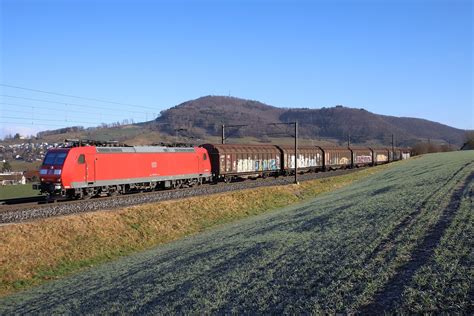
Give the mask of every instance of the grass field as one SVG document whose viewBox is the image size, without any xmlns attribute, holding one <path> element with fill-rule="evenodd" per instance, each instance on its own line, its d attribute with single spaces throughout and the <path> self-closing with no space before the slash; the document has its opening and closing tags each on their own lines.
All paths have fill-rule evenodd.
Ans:
<svg viewBox="0 0 474 316">
<path fill-rule="evenodd" d="M 32 185 L 30 184 L 26 184 L 24 185 L 14 185 L 0 186 L 0 200 L 6 199 L 17 198 L 36 196 L 38 195 L 39 191 L 35 190 L 32 189 Z"/>
<path fill-rule="evenodd" d="M 230 222 L 298 202 L 341 187 L 391 166 L 385 165 L 342 176 L 306 182 L 298 186 L 293 185 L 262 188 L 152 204 L 136 206 L 113 212 L 98 212 L 55 218 L 28 223 L 0 227 L 0 295 L 58 278 L 75 271 L 137 251 L 184 237 L 204 230 L 216 225 Z"/>
<path fill-rule="evenodd" d="M 312 199 L 306 203 L 251 217 L 163 246 L 152 249 L 10 297 L 0 301 L 0 312 L 32 313 L 42 311 L 98 314 L 115 312 L 124 313 L 333 313 L 429 312 L 470 313 L 473 307 L 474 259 L 472 254 L 474 233 L 472 209 L 474 152 L 470 151 L 430 155 L 395 164 L 378 173 Z M 229 200 L 215 206 L 218 210 L 227 209 Z M 286 190 L 296 190 L 293 185 Z"/>
</svg>

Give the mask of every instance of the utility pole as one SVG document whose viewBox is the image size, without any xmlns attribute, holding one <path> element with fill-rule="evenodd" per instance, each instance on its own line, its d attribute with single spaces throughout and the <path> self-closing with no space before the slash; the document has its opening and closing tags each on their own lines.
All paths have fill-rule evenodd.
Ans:
<svg viewBox="0 0 474 316">
<path fill-rule="evenodd" d="M 391 156 L 392 154 L 392 160 L 393 160 L 395 156 L 394 143 L 394 134 L 391 134 L 391 143 L 392 151 Z"/>
<path fill-rule="evenodd" d="M 294 183 L 297 184 L 298 184 L 297 176 L 297 172 L 298 156 L 297 158 L 298 150 L 297 152 L 298 144 L 298 122 L 296 121 L 294 122 L 295 128 L 294 132 L 295 134 L 294 146 L 295 156 L 295 166 Z"/>
<path fill-rule="evenodd" d="M 350 134 L 348 134 L 348 143 L 347 141 L 348 145 L 346 146 L 350 147 L 350 143 L 351 139 Z"/>
<path fill-rule="evenodd" d="M 299 184 L 297 176 L 298 170 L 298 123 L 296 120 L 295 122 L 277 123 L 271 123 L 267 125 L 294 125 L 294 155 L 295 159 L 294 172 L 294 184 Z"/>
<path fill-rule="evenodd" d="M 222 129 L 221 134 L 222 144 L 225 144 L 225 126 L 226 125 L 222 124 Z"/>
<path fill-rule="evenodd" d="M 225 139 L 233 134 L 231 132 L 226 138 L 225 132 L 225 128 L 226 128 L 225 124 L 222 124 L 221 127 L 222 128 L 221 135 L 221 143 L 224 144 L 225 144 Z M 245 124 L 240 124 L 242 125 L 227 125 L 227 128 L 239 128 L 249 126 Z"/>
<path fill-rule="evenodd" d="M 392 152 L 394 152 L 394 134 L 391 134 L 391 138 Z"/>
</svg>

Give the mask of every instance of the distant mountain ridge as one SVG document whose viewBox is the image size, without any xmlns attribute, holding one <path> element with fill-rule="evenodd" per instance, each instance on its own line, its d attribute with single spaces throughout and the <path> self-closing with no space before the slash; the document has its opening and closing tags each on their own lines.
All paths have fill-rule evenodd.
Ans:
<svg viewBox="0 0 474 316">
<path fill-rule="evenodd" d="M 271 124 L 299 121 L 299 137 L 310 140 L 343 144 L 350 138 L 351 143 L 363 145 L 389 145 L 393 133 L 395 144 L 403 146 L 411 146 L 421 141 L 443 144 L 452 144 L 460 147 L 465 139 L 465 131 L 425 119 L 379 115 L 360 108 L 350 108 L 339 105 L 334 107 L 316 109 L 302 108 L 280 108 L 257 101 L 225 96 L 206 96 L 185 102 L 163 111 L 159 117 L 152 121 L 122 125 L 115 123 L 94 128 L 70 127 L 38 133 L 38 137 L 51 141 L 61 141 L 67 138 L 82 138 L 102 140 L 116 140 L 130 144 L 142 145 L 162 142 L 191 141 L 197 144 L 208 141 L 215 141 L 221 134 L 221 124 L 227 125 L 226 134 L 235 139 L 239 137 L 253 137 L 264 142 L 280 137 L 290 137 L 293 133 L 291 127 Z M 247 125 L 233 128 L 232 125 Z"/>
<path fill-rule="evenodd" d="M 364 109 L 358 109 L 341 106 L 317 109 L 301 108 L 279 108 L 256 101 L 224 96 L 207 96 L 185 102 L 161 112 L 161 116 L 149 124 L 159 126 L 160 130 L 171 134 L 178 129 L 184 129 L 201 137 L 208 135 L 219 135 L 222 124 L 231 125 L 245 124 L 249 127 L 239 129 L 236 136 L 250 136 L 258 138 L 282 134 L 282 129 L 271 125 L 271 123 L 278 123 L 299 121 L 299 136 L 309 138 L 327 138 L 345 140 L 350 136 L 352 141 L 358 143 L 370 142 L 387 143 L 393 133 L 399 144 L 409 145 L 419 141 L 427 141 L 442 142 L 454 144 L 462 144 L 465 131 L 435 122 L 423 119 L 389 116 L 372 113 Z"/>
</svg>

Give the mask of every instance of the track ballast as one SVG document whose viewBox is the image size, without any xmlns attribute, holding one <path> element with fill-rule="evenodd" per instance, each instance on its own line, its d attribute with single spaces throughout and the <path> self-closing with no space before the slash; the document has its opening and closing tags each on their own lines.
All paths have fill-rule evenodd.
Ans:
<svg viewBox="0 0 474 316">
<path fill-rule="evenodd" d="M 213 185 L 207 184 L 190 188 L 167 190 L 130 194 L 112 197 L 104 197 L 87 200 L 67 201 L 55 203 L 30 205 L 18 205 L 0 206 L 0 224 L 17 223 L 39 219 L 102 210 L 110 210 L 142 204 L 193 197 L 226 192 L 269 186 L 292 184 L 294 180 L 293 176 L 287 177 L 270 178 L 230 183 L 220 183 Z M 326 178 L 350 173 L 362 170 L 362 169 L 354 169 L 338 170 L 330 172 L 314 173 L 309 173 L 298 176 L 299 181 L 303 181 Z"/>
</svg>

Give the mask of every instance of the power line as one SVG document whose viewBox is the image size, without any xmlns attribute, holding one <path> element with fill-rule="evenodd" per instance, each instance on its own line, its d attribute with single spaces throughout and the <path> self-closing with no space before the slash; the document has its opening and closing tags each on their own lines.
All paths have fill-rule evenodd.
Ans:
<svg viewBox="0 0 474 316">
<path fill-rule="evenodd" d="M 29 122 L 22 122 L 22 124 L 38 126 L 54 127 L 67 128 L 68 128 L 63 125 L 51 124 L 44 124 Z M 18 122 L 4 121 L 0 121 L 0 124 L 18 124 Z"/>
<path fill-rule="evenodd" d="M 91 124 L 97 124 L 97 122 L 75 121 L 77 120 L 66 120 L 48 119 L 39 119 L 22 117 L 4 116 L 0 116 L 0 118 L 7 119 L 25 120 L 28 121 L 44 121 L 59 122 L 72 123 Z"/>
<path fill-rule="evenodd" d="M 0 104 L 16 106 L 22 108 L 30 108 L 34 111 L 35 110 L 49 110 L 56 111 L 55 114 L 63 114 L 56 108 L 46 107 L 42 107 L 31 105 L 27 105 L 8 103 L 0 102 Z M 93 114 L 89 111 L 80 111 L 67 109 L 67 113 L 63 113 L 66 115 L 70 112 L 86 114 L 90 115 Z M 30 111 L 24 111 L 12 110 L 8 109 L 8 112 L 30 113 L 32 112 Z M 113 117 L 120 119 L 124 119 L 124 117 L 123 116 L 111 115 L 107 115 L 108 118 Z M 37 113 L 35 114 L 42 115 L 51 115 L 51 113 Z M 135 115 L 134 119 L 144 119 L 146 118 L 136 117 Z"/>
<path fill-rule="evenodd" d="M 21 120 L 28 121 L 38 121 L 43 122 L 41 121 L 56 122 L 64 122 L 65 124 L 70 123 L 90 124 L 95 125 L 99 125 L 105 122 L 97 122 L 81 121 L 73 119 L 73 120 L 66 119 L 62 120 L 61 119 L 39 118 L 20 117 L 12 116 L 0 116 L 0 118 L 7 119 Z M 17 124 L 20 122 L 9 122 L 13 124 Z M 11 112 L 21 112 L 19 111 L 11 110 L 13 111 Z M 20 113 L 24 113 L 26 112 L 22 112 Z"/>
<path fill-rule="evenodd" d="M 66 94 L 42 90 L 23 87 L 5 84 L 0 84 L 0 86 L 17 89 L 42 93 L 53 95 L 80 99 L 93 101 L 107 103 L 121 105 L 137 107 L 143 108 L 154 109 L 154 108 L 147 106 L 123 103 L 114 101 L 110 101 L 101 99 L 85 97 Z"/>
<path fill-rule="evenodd" d="M 8 95 L 1 94 L 0 97 L 5 97 L 19 99 L 31 101 L 43 102 L 47 103 L 64 105 L 68 106 L 72 106 L 84 108 L 84 107 L 88 108 L 99 109 L 111 110 L 115 110 L 116 108 L 105 107 L 101 106 L 89 105 L 73 103 L 64 102 L 48 100 L 32 98 L 23 97 Z M 156 116 L 156 113 L 137 111 L 125 110 L 126 112 L 135 113 L 139 113 L 148 115 L 148 114 Z"/>
</svg>

